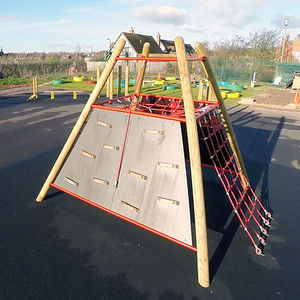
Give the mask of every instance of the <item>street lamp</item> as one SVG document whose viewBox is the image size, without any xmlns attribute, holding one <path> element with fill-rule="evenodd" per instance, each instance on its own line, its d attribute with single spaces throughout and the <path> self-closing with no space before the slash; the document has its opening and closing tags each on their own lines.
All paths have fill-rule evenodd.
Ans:
<svg viewBox="0 0 300 300">
<path fill-rule="evenodd" d="M 283 39 L 282 46 L 281 56 L 280 61 L 282 64 L 283 58 L 285 45 L 286 39 L 287 26 L 289 22 L 289 18 L 285 18 L 284 21 L 284 26 L 285 26 Z"/>
</svg>

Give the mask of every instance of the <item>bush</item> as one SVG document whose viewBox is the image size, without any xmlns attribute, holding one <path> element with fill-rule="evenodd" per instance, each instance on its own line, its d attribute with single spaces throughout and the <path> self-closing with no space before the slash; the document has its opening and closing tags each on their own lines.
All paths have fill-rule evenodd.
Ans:
<svg viewBox="0 0 300 300">
<path fill-rule="evenodd" d="M 2 68 L 2 73 L 4 78 L 13 77 L 29 78 L 35 76 L 43 77 L 48 76 L 55 77 L 59 77 L 68 75 L 70 64 L 70 62 L 63 62 L 57 63 L 59 62 L 53 60 L 52 62 L 48 63 L 39 62 L 33 63 L 5 63 L 1 64 Z M 86 65 L 84 62 L 80 62 L 76 65 L 79 72 L 84 72 L 86 69 Z"/>
</svg>

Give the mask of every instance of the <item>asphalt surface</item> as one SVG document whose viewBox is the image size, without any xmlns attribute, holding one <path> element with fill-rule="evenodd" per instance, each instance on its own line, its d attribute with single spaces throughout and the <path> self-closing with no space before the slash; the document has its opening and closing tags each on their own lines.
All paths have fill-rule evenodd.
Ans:
<svg viewBox="0 0 300 300">
<path fill-rule="evenodd" d="M 300 206 L 300 113 L 265 110 L 243 106 L 229 107 L 229 112 L 247 168 L 251 183 L 257 194 L 274 212 L 274 219 L 263 258 L 255 255 L 247 237 L 235 220 L 227 221 L 231 210 L 219 185 L 212 181 L 205 181 L 211 280 L 211 285 L 206 290 L 197 284 L 196 255 L 190 251 L 127 223 L 67 195 L 52 189 L 48 193 L 47 199 L 40 203 L 34 201 L 88 96 L 81 94 L 76 102 L 69 96 L 62 96 L 51 102 L 48 95 L 35 102 L 25 102 L 23 98 L 0 99 L 0 221 L 0 299 L 206 299 L 300 299 L 299 275 L 300 232 L 299 228 Z"/>
</svg>

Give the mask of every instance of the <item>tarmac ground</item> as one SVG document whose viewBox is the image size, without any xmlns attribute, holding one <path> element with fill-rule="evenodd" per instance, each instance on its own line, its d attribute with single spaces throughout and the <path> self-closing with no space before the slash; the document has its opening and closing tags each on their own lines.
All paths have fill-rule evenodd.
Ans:
<svg viewBox="0 0 300 300">
<path fill-rule="evenodd" d="M 231 209 L 219 184 L 206 179 L 205 184 L 211 282 L 210 288 L 204 289 L 198 285 L 195 253 L 125 222 L 52 188 L 43 203 L 37 203 L 35 199 L 65 141 L 69 134 L 87 98 L 88 94 L 81 94 L 73 101 L 71 95 L 62 95 L 51 101 L 47 95 L 42 96 L 36 101 L 26 102 L 24 96 L 0 99 L 0 182 L 1 186 L 0 235 L 0 299 L 214 299 L 245 299 L 300 299 L 300 262 L 299 258 L 300 240 L 300 230 L 298 226 L 300 215 L 300 112 L 263 109 L 238 105 L 227 108 L 238 140 L 252 186 L 260 198 L 272 209 L 274 218 L 264 257 L 256 256 L 248 239 L 235 218 L 229 220 Z"/>
</svg>

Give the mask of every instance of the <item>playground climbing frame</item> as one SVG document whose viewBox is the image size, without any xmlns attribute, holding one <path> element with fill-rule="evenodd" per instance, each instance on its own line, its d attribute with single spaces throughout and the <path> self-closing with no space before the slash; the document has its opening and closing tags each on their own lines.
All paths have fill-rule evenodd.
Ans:
<svg viewBox="0 0 300 300">
<path fill-rule="evenodd" d="M 197 252 L 198 280 L 203 287 L 209 287 L 208 249 L 207 245 L 206 222 L 201 159 L 205 160 L 216 172 L 231 205 L 240 223 L 254 247 L 256 254 L 262 255 L 272 218 L 271 213 L 266 210 L 250 186 L 240 151 L 219 90 L 208 60 L 199 43 L 196 48 L 199 57 L 190 58 L 186 57 L 183 39 L 179 36 L 175 41 L 177 57 L 149 57 L 149 43 L 144 45 L 142 56 L 136 58 L 120 57 L 125 41 L 121 39 L 118 43 L 54 165 L 37 198 L 39 202 L 43 200 L 50 186 L 57 188 L 77 198 L 149 231 Z M 182 89 L 182 98 L 142 94 L 141 89 L 147 61 L 177 61 Z M 140 62 L 136 87 L 133 95 L 119 97 L 95 104 L 117 61 L 134 59 Z M 201 61 L 216 101 L 193 100 L 192 96 L 190 78 L 187 65 L 187 61 Z M 193 242 L 189 203 L 193 205 L 195 228 L 195 242 Z M 188 192 L 188 185 L 192 190 L 192 196 Z M 188 160 L 190 172 L 185 166 Z"/>
</svg>

